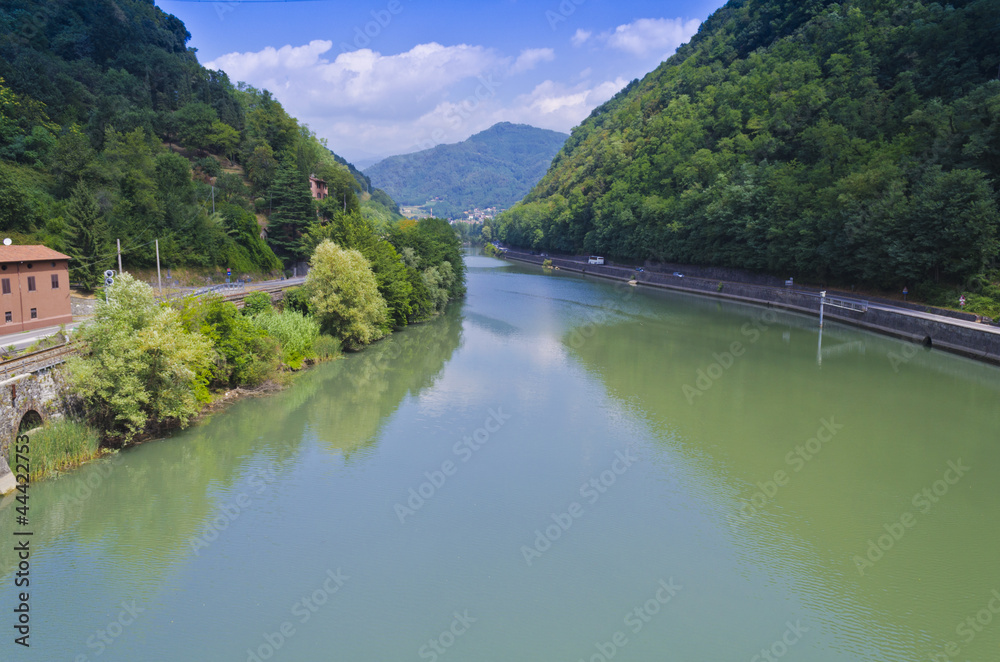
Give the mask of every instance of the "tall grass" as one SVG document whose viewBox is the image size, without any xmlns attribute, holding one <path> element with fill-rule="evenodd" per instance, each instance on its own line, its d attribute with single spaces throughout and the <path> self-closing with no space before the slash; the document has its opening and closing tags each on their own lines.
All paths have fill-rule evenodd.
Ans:
<svg viewBox="0 0 1000 662">
<path fill-rule="evenodd" d="M 67 418 L 62 418 L 53 421 L 38 429 L 28 432 L 29 442 L 28 458 L 30 466 L 29 479 L 35 481 L 57 472 L 74 468 L 100 455 L 99 445 L 100 439 L 98 432 L 82 422 Z M 12 443 L 8 452 L 8 462 L 13 469 L 16 452 Z"/>
<path fill-rule="evenodd" d="M 305 360 L 315 358 L 314 344 L 320 335 L 319 324 L 311 317 L 305 316 L 298 312 L 286 309 L 281 312 L 270 311 L 251 316 L 252 323 L 263 330 L 279 342 L 282 352 L 282 361 L 293 370 L 299 370 Z"/>
</svg>

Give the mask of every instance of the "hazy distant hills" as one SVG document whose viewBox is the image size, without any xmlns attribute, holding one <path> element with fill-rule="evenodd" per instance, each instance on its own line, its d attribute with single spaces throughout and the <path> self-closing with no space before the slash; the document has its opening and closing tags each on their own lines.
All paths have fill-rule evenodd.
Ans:
<svg viewBox="0 0 1000 662">
<path fill-rule="evenodd" d="M 454 216 L 469 208 L 509 207 L 522 198 L 543 176 L 568 135 L 525 125 L 503 122 L 472 136 L 462 143 L 441 145 L 419 152 L 387 158 L 365 169 L 364 174 L 370 178 L 372 185 L 384 189 L 401 205 L 422 205 L 429 202 L 436 216 Z"/>
</svg>

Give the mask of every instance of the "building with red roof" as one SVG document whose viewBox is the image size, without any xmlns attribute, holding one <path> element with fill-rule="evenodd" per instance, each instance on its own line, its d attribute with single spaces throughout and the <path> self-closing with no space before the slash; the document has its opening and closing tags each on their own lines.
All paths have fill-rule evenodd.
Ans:
<svg viewBox="0 0 1000 662">
<path fill-rule="evenodd" d="M 0 244 L 0 335 L 25 331 L 72 322 L 68 264 L 70 257 L 41 245 L 8 246 Z"/>
</svg>

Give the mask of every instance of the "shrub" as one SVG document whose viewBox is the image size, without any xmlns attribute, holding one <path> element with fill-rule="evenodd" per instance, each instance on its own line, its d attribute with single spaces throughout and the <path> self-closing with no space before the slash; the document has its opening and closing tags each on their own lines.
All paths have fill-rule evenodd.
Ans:
<svg viewBox="0 0 1000 662">
<path fill-rule="evenodd" d="M 263 313 L 250 318 L 253 324 L 278 341 L 281 349 L 282 361 L 289 367 L 294 370 L 300 369 L 304 361 L 315 357 L 314 345 L 319 335 L 319 325 L 313 318 L 304 316 L 296 311 L 286 310 L 279 312 Z"/>
<path fill-rule="evenodd" d="M 109 303 L 98 300 L 93 319 L 76 331 L 86 348 L 83 354 L 68 361 L 70 384 L 84 402 L 88 415 L 97 427 L 127 443 L 144 430 L 150 421 L 178 420 L 183 426 L 198 410 L 198 401 L 208 399 L 207 384 L 201 376 L 212 361 L 212 345 L 207 339 L 186 329 L 177 310 L 157 304 L 151 287 L 126 273 L 120 275 L 111 291 Z"/>
<path fill-rule="evenodd" d="M 547 259 L 543 261 L 543 267 L 551 268 L 552 266 L 552 261 L 551 259 Z"/>
<path fill-rule="evenodd" d="M 277 348 L 273 340 L 258 326 L 252 323 L 250 319 L 239 314 L 235 304 L 216 298 L 209 303 L 199 331 L 211 341 L 219 357 L 213 373 L 215 383 L 233 386 L 244 385 L 256 385 L 267 379 L 277 367 Z"/>
<path fill-rule="evenodd" d="M 1000 316 L 1000 302 L 989 297 L 975 294 L 968 294 L 966 298 L 966 305 L 963 311 L 995 319 Z M 952 307 L 959 308 L 958 302 L 954 302 Z"/>
<path fill-rule="evenodd" d="M 251 316 L 270 311 L 273 309 L 271 302 L 270 295 L 264 292 L 257 291 L 247 294 L 244 298 L 244 306 L 242 310 L 244 315 Z"/>
<path fill-rule="evenodd" d="M 301 313 L 303 315 L 308 315 L 312 314 L 312 308 L 309 294 L 307 289 L 303 287 L 294 287 L 285 291 L 283 302 L 283 308 Z"/>
<path fill-rule="evenodd" d="M 222 169 L 219 163 L 215 158 L 209 156 L 195 160 L 195 166 L 207 175 L 211 177 L 219 177 L 222 173 Z"/>
</svg>

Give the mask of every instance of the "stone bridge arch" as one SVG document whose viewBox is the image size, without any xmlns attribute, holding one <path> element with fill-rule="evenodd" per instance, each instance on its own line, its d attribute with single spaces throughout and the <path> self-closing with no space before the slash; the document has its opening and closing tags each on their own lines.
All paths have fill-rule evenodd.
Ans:
<svg viewBox="0 0 1000 662">
<path fill-rule="evenodd" d="M 0 382 L 0 495 L 12 489 L 14 481 L 6 460 L 9 447 L 17 436 L 20 427 L 26 416 L 32 421 L 31 411 L 38 416 L 37 422 L 43 423 L 54 417 L 59 417 L 68 412 L 70 406 L 62 373 L 57 369 L 47 369 L 37 373 L 16 376 Z"/>
</svg>

